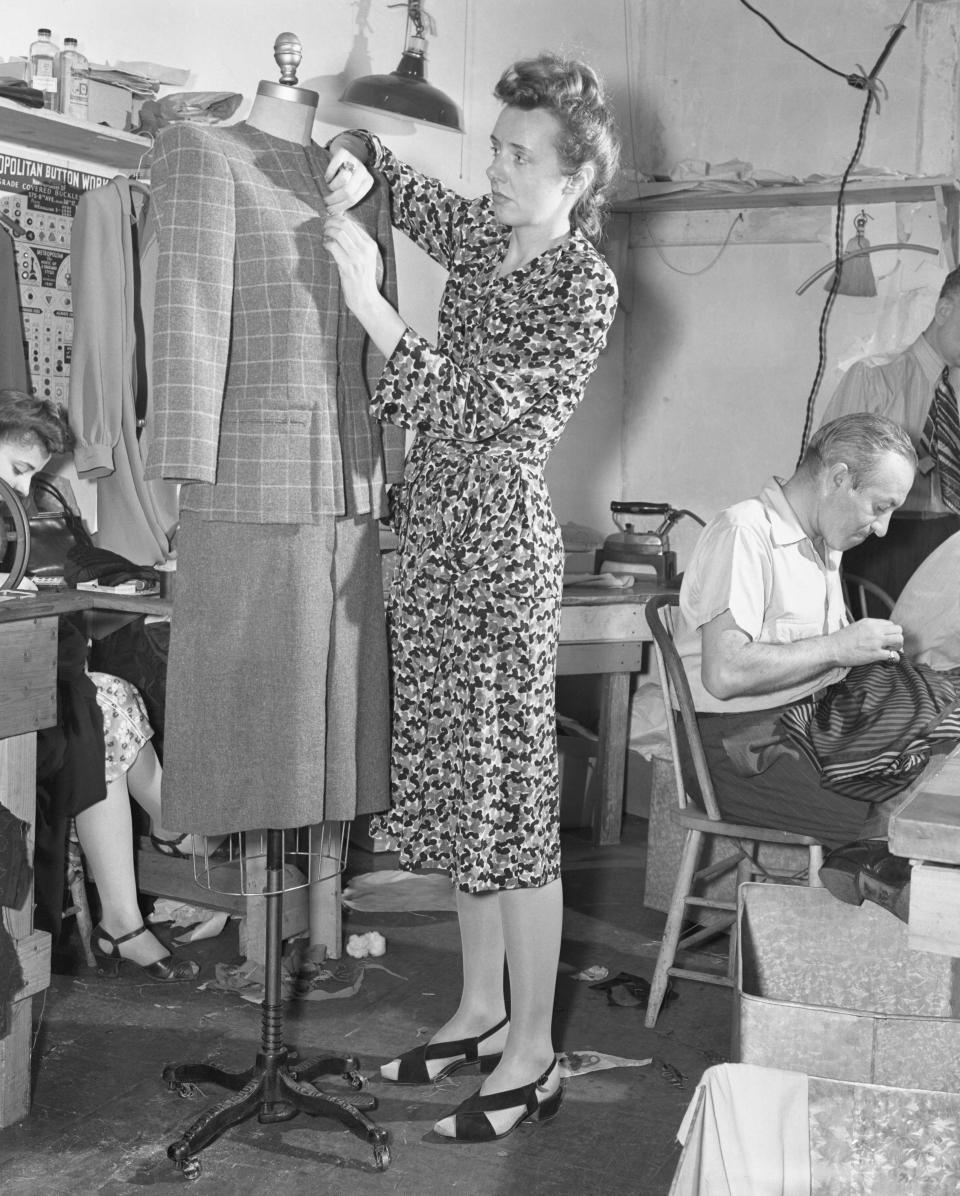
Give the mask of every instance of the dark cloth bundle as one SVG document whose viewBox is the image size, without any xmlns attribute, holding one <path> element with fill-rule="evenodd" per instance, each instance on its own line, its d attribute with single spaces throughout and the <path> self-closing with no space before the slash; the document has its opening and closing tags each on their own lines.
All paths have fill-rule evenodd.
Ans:
<svg viewBox="0 0 960 1196">
<path fill-rule="evenodd" d="M 29 824 L 16 816 L 0 802 L 0 906 L 16 909 L 21 908 L 29 890 L 32 872 L 28 856 L 28 844 Z"/>
<path fill-rule="evenodd" d="M 70 552 L 75 548 L 92 548 L 93 541 L 81 517 L 64 494 L 70 485 L 62 479 L 52 479 L 39 473 L 34 478 L 29 498 L 25 505 L 29 523 L 29 552 L 26 573 L 40 584 L 58 582 L 65 577 L 66 563 Z"/>
<path fill-rule="evenodd" d="M 12 999 L 19 990 L 24 987 L 25 981 L 15 942 L 5 926 L 0 923 L 0 1039 L 9 1034 L 9 1012 Z"/>
<path fill-rule="evenodd" d="M 68 552 L 64 574 L 67 583 L 74 588 L 78 582 L 95 581 L 104 586 L 114 586 L 133 580 L 142 580 L 155 584 L 159 584 L 159 573 L 151 566 L 137 565 L 120 555 L 98 547 L 77 545 Z"/>
<path fill-rule="evenodd" d="M 960 669 L 937 671 L 926 665 L 903 660 L 897 663 L 878 662 L 852 668 L 846 677 L 821 695 L 790 707 L 779 716 L 789 742 L 802 751 L 819 771 L 824 787 L 858 800 L 877 802 L 898 794 L 918 776 L 934 752 L 960 740 Z"/>
<path fill-rule="evenodd" d="M 85 671 L 87 645 L 80 615 L 59 617 L 57 681 L 57 724 L 37 732 L 37 810 L 34 864 L 35 880 L 36 926 L 58 934 L 62 911 L 68 820 L 106 796 L 103 718 L 96 697 L 96 687 Z"/>
<path fill-rule="evenodd" d="M 42 108 L 44 104 L 44 92 L 30 86 L 25 80 L 4 76 L 0 80 L 0 97 L 34 108 Z"/>
</svg>

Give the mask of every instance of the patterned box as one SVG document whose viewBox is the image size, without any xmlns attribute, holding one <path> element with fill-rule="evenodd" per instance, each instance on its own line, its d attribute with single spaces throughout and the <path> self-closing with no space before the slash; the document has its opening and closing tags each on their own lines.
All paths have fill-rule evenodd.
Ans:
<svg viewBox="0 0 960 1196">
<path fill-rule="evenodd" d="M 826 889 L 751 883 L 740 887 L 737 977 L 739 1061 L 839 1080 L 936 1091 L 960 1091 L 960 960 L 909 948 L 907 926 L 876 905 L 850 906 L 836 900 Z"/>
</svg>

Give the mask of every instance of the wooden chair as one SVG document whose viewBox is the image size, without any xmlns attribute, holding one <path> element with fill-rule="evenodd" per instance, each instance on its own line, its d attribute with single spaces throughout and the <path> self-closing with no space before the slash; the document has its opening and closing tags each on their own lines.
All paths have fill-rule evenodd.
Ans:
<svg viewBox="0 0 960 1196">
<path fill-rule="evenodd" d="M 776 829 L 724 821 L 718 807 L 698 727 L 688 680 L 673 641 L 669 607 L 679 606 L 679 594 L 660 594 L 647 601 L 644 612 L 653 635 L 659 675 L 665 702 L 677 797 L 676 818 L 684 833 L 681 858 L 655 968 L 645 1019 L 648 1029 L 655 1025 L 671 976 L 731 987 L 735 984 L 737 917 L 736 898 L 729 900 L 697 894 L 698 886 L 735 872 L 736 886 L 750 879 L 819 885 L 818 874 L 823 855 L 821 845 L 812 837 Z M 730 932 L 725 972 L 708 971 L 676 965 L 677 953 L 713 938 L 725 930 Z M 806 865 L 792 871 L 766 865 L 757 857 L 760 844 L 806 850 Z M 679 734 L 684 734 L 695 769 L 698 793 L 688 795 L 681 766 Z M 690 907 L 715 911 L 707 925 L 696 925 L 684 935 L 683 928 Z M 708 843 L 717 843 L 713 860 L 702 862 Z"/>
<path fill-rule="evenodd" d="M 840 577 L 846 611 L 853 621 L 866 617 L 887 617 L 895 605 L 893 598 L 876 583 L 841 569 Z"/>
</svg>

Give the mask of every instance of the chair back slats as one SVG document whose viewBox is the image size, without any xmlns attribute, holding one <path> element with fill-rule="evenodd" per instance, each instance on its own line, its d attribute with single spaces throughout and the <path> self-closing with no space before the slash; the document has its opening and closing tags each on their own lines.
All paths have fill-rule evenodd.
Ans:
<svg viewBox="0 0 960 1196">
<path fill-rule="evenodd" d="M 645 603 L 645 616 L 653 636 L 659 676 L 667 715 L 666 720 L 671 746 L 679 805 L 682 810 L 695 803 L 715 822 L 721 819 L 698 726 L 691 692 L 684 668 L 673 641 L 673 618 L 671 609 L 679 607 L 679 594 L 671 593 L 655 595 Z M 699 791 L 692 802 L 683 776 L 676 716 L 678 712 L 689 756 L 692 762 Z"/>
<path fill-rule="evenodd" d="M 845 607 L 852 622 L 869 616 L 880 617 L 888 617 L 895 604 L 893 598 L 876 583 L 841 569 L 840 577 Z M 871 598 L 876 601 L 870 603 Z"/>
</svg>

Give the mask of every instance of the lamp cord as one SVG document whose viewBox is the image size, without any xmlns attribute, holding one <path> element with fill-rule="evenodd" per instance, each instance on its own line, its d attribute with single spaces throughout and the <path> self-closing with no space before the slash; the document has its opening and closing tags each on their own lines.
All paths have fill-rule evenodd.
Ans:
<svg viewBox="0 0 960 1196">
<path fill-rule="evenodd" d="M 818 364 L 811 390 L 807 397 L 798 463 L 803 457 L 810 431 L 817 394 L 825 371 L 827 322 L 839 289 L 843 254 L 842 234 L 845 191 L 849 177 L 858 161 L 864 145 L 867 126 L 872 106 L 880 107 L 880 91 L 887 92 L 878 76 L 905 27 L 905 21 L 916 0 L 909 0 L 901 18 L 892 30 L 872 69 L 866 74 L 861 66 L 858 73 L 846 74 L 831 67 L 785 37 L 773 22 L 747 0 L 740 0 L 741 4 L 765 22 L 782 41 L 828 71 L 844 78 L 852 87 L 868 92 L 861 116 L 856 147 L 843 174 L 838 191 L 835 227 L 835 270 L 821 315 L 818 331 Z"/>
<path fill-rule="evenodd" d="M 871 89 L 865 101 L 861 117 L 856 147 L 844 172 L 838 191 L 834 233 L 835 237 L 835 267 L 821 314 L 818 329 L 818 361 L 814 379 L 806 401 L 798 463 L 802 460 L 810 434 L 817 395 L 825 372 L 827 340 L 827 323 L 840 287 L 843 252 L 842 230 L 845 201 L 845 192 L 849 176 L 858 161 L 863 148 L 871 107 L 876 97 Z"/>
</svg>

